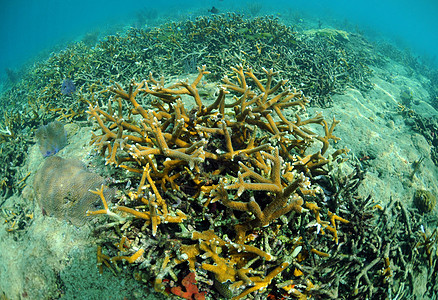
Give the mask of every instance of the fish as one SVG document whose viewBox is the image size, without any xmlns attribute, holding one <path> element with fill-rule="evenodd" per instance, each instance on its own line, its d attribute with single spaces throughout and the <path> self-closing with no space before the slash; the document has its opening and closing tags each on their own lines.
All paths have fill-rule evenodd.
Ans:
<svg viewBox="0 0 438 300">
<path fill-rule="evenodd" d="M 210 10 L 207 11 L 211 13 L 213 14 L 215 14 L 219 13 L 219 10 L 215 7 L 213 6 Z"/>
</svg>

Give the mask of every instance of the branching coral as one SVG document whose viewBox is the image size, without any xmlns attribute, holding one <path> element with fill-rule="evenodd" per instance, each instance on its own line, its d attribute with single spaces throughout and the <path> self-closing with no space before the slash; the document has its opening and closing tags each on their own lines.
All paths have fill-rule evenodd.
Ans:
<svg viewBox="0 0 438 300">
<path fill-rule="evenodd" d="M 269 191 L 275 195 L 270 203 L 262 210 L 260 206 L 252 196 L 249 202 L 245 202 L 229 200 L 225 195 L 224 190 L 220 194 L 224 196 L 221 200 L 224 205 L 232 209 L 251 212 L 255 218 L 242 224 L 236 225 L 237 240 L 242 242 L 245 238 L 246 232 L 256 228 L 266 226 L 274 220 L 292 210 L 302 212 L 303 199 L 295 193 L 298 188 L 302 188 L 306 189 L 310 184 L 304 175 L 295 176 L 292 174 L 293 181 L 284 187 L 281 178 L 281 162 L 278 149 L 276 147 L 274 156 L 263 151 L 261 154 L 265 159 L 272 161 L 272 166 L 270 172 L 270 178 L 266 178 L 246 166 L 240 162 L 240 166 L 246 172 L 238 174 L 238 181 L 225 187 L 225 189 L 237 189 L 237 196 L 240 196 L 245 190 L 258 191 L 258 190 Z M 252 178 L 257 182 L 246 182 L 244 178 Z M 219 187 L 219 189 L 223 189 L 224 187 Z"/>
<path fill-rule="evenodd" d="M 231 282 L 230 289 L 235 290 L 244 289 L 232 299 L 240 299 L 252 292 L 265 289 L 271 282 L 273 278 L 284 270 L 289 264 L 285 262 L 278 266 L 265 276 L 256 276 L 251 273 L 258 273 L 250 267 L 259 259 L 270 261 L 276 259 L 272 255 L 256 247 L 224 240 L 217 236 L 212 230 L 201 232 L 193 232 L 191 239 L 198 240 L 198 244 L 182 247 L 181 254 L 182 259 L 177 259 L 177 263 L 188 261 L 191 269 L 194 269 L 196 257 L 203 253 L 202 256 L 206 261 L 211 260 L 212 263 L 206 262 L 202 263 L 201 268 L 214 274 L 216 279 L 220 283 Z M 188 255 L 192 253 L 195 255 Z"/>
<path fill-rule="evenodd" d="M 149 172 L 150 170 L 148 164 L 144 169 L 143 176 L 139 190 L 142 188 L 146 177 L 150 183 L 150 185 L 155 194 L 149 194 L 149 200 L 144 197 L 140 197 L 142 202 L 147 205 L 148 211 L 143 212 L 124 206 L 116 206 L 116 210 L 127 214 L 134 217 L 146 220 L 146 224 L 152 226 L 152 235 L 155 236 L 159 224 L 164 223 L 180 223 L 188 217 L 178 209 L 173 215 L 169 213 L 166 202 L 163 199 L 158 192 L 153 182 L 150 178 Z M 107 202 L 103 193 L 103 184 L 100 189 L 95 191 L 90 191 L 93 193 L 99 195 L 105 209 L 94 211 L 87 211 L 87 216 L 102 214 L 106 214 L 109 216 L 114 218 L 119 221 L 124 221 L 127 219 L 122 216 L 113 212 L 113 211 L 109 209 Z M 133 194 L 133 197 L 138 197 L 138 194 Z"/>
<path fill-rule="evenodd" d="M 190 271 L 197 271 L 197 262 L 201 261 L 201 269 L 213 274 L 219 283 L 229 282 L 233 290 L 241 290 L 234 298 L 239 299 L 254 291 L 265 289 L 275 277 L 288 266 L 288 262 L 277 262 L 275 258 L 260 247 L 250 243 L 251 238 L 247 235 L 258 228 L 268 226 L 291 211 L 303 212 L 304 197 L 314 197 L 320 192 L 320 188 L 311 184 L 313 176 L 326 173 L 324 165 L 347 150 L 337 150 L 329 158 L 323 157 L 327 152 L 330 140 L 339 140 L 332 132 L 339 121 L 335 120 L 329 125 L 320 113 L 306 120 L 299 116 L 299 111 L 304 109 L 309 100 L 299 91 L 287 86 L 287 80 L 276 80 L 277 73 L 272 70 L 262 69 L 264 78 L 250 69 L 244 71 L 243 65 L 233 68 L 234 78 L 224 77 L 223 84 L 219 86 L 216 99 L 203 99 L 200 95 L 199 87 L 205 75 L 209 73 L 204 66 L 198 69 L 198 75 L 191 83 L 187 80 L 166 87 L 164 79 L 157 80 L 152 76 L 139 83 L 131 81 L 127 91 L 117 84 L 107 90 L 112 94 L 106 109 L 91 104 L 87 113 L 96 120 L 102 132 L 93 136 L 92 141 L 106 158 L 106 162 L 135 173 L 142 174 L 137 191 L 130 194 L 132 202 L 142 202 L 136 209 L 120 204 L 112 211 L 106 205 L 104 210 L 96 211 L 88 214 L 116 214 L 119 220 L 128 216 L 146 220 L 146 225 L 151 225 L 153 237 L 159 234 L 159 224 L 184 222 L 189 217 L 187 212 L 168 210 L 169 203 L 177 192 L 187 201 L 200 201 L 205 208 L 218 202 L 241 215 L 235 225 L 233 239 L 221 237 L 213 222 L 207 231 L 193 231 L 187 244 L 183 242 L 173 250 L 174 263 L 188 262 Z M 337 242 L 336 220 L 347 221 L 334 215 L 330 228 Z M 320 150 L 310 154 L 306 151 L 313 142 L 321 143 Z M 151 110 L 143 107 L 144 97 L 152 97 Z M 255 270 L 268 261 L 271 272 Z M 156 284 L 157 290 L 163 290 L 161 273 Z M 314 253 L 324 253 L 315 249 Z M 162 198 L 163 193 L 170 197 Z M 190 239 L 198 243 L 191 244 Z"/>
</svg>

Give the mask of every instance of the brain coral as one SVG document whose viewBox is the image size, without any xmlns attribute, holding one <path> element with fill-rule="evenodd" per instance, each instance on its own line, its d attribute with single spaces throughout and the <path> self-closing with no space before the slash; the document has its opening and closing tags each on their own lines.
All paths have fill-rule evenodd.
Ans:
<svg viewBox="0 0 438 300">
<path fill-rule="evenodd" d="M 70 159 L 64 159 L 57 156 L 47 158 L 41 169 L 35 174 L 34 183 L 35 196 L 41 209 L 46 213 L 61 219 L 69 221 L 76 226 L 80 226 L 85 224 L 89 217 L 86 217 L 86 211 L 95 209 L 97 205 L 102 204 L 98 196 L 88 191 L 98 189 L 104 182 L 104 178 L 87 170 L 81 161 Z M 103 194 L 111 200 L 114 192 L 110 189 L 106 189 Z"/>
<path fill-rule="evenodd" d="M 414 195 L 414 203 L 421 212 L 427 212 L 425 213 L 431 212 L 434 208 L 437 202 L 436 198 L 433 193 L 427 190 L 421 189 L 417 190 Z"/>
<path fill-rule="evenodd" d="M 40 148 L 40 150 L 44 157 L 50 156 L 55 154 L 65 146 L 67 145 L 67 138 L 66 133 L 64 129 L 64 125 L 58 121 L 54 121 L 46 125 L 41 126 L 37 129 L 36 133 L 36 137 Z"/>
</svg>

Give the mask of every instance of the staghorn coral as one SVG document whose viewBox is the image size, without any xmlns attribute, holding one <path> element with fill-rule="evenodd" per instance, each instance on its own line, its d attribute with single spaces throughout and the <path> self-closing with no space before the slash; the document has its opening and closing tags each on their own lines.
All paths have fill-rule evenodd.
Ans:
<svg viewBox="0 0 438 300">
<path fill-rule="evenodd" d="M 37 172 L 34 179 L 34 184 L 35 196 L 38 203 L 43 212 L 56 217 L 59 219 L 68 221 L 77 226 L 85 225 L 86 219 L 86 211 L 95 207 L 99 202 L 99 198 L 95 195 L 89 192 L 90 189 L 94 189 L 103 184 L 104 180 L 101 176 L 87 171 L 83 163 L 79 161 L 71 159 L 64 159 L 57 156 L 53 156 L 46 159 L 43 165 Z M 112 189 L 106 189 L 105 193 L 108 198 L 112 197 L 114 193 Z"/>
<path fill-rule="evenodd" d="M 226 232 L 233 238 L 225 238 L 220 227 L 214 221 L 210 220 L 210 231 L 193 231 L 191 235 L 180 233 L 175 246 L 165 251 L 166 257 L 159 268 L 155 270 L 155 287 L 157 291 L 165 290 L 162 278 L 167 275 L 172 275 L 172 267 L 187 261 L 190 271 L 200 271 L 196 264 L 201 261 L 201 269 L 212 274 L 219 283 L 231 283 L 230 287 L 235 293 L 234 299 L 239 299 L 255 291 L 262 291 L 270 284 L 273 278 L 284 271 L 290 263 L 275 258 L 253 240 L 253 232 L 259 228 L 270 226 L 278 219 L 293 210 L 299 213 L 303 212 L 304 197 L 315 197 L 322 190 L 312 184 L 312 178 L 317 175 L 326 174 L 325 165 L 348 150 L 337 150 L 326 158 L 330 140 L 339 140 L 332 132 L 339 121 L 333 119 L 330 126 L 320 113 L 304 120 L 298 113 L 306 107 L 308 99 L 299 91 L 288 86 L 286 80 L 276 80 L 277 71 L 263 69 L 264 79 L 249 69 L 245 71 L 242 65 L 232 69 L 234 74 L 233 78 L 224 77 L 215 99 L 202 99 L 198 86 L 208 73 L 204 67 L 198 69 L 198 75 L 192 82 L 182 81 L 172 85 L 166 85 L 163 79 L 157 80 L 150 74 L 149 79 L 138 83 L 132 81 L 127 91 L 117 84 L 107 89 L 111 96 L 105 109 L 91 103 L 87 112 L 97 123 L 102 132 L 93 134 L 92 142 L 106 159 L 106 163 L 142 175 L 136 192 L 130 192 L 131 202 L 109 209 L 103 196 L 104 210 L 90 211 L 89 215 L 106 214 L 123 222 L 133 217 L 145 220 L 147 226 L 151 225 L 151 234 L 159 238 L 170 223 L 189 223 L 197 227 L 196 219 L 187 214 L 193 210 L 179 211 L 168 208 L 177 205 L 176 198 L 184 199 L 185 206 L 201 204 L 205 207 L 212 207 L 217 202 L 236 212 L 234 232 Z M 332 213 L 330 218 L 332 226 L 326 226 L 338 242 L 336 220 L 348 222 Z M 151 109 L 146 108 L 141 104 L 145 96 L 152 96 Z M 308 149 L 313 143 L 320 143 L 320 148 L 309 154 Z M 313 248 L 312 253 L 325 257 L 325 253 Z"/>
<path fill-rule="evenodd" d="M 229 287 L 232 291 L 243 290 L 237 293 L 232 299 L 241 299 L 252 292 L 265 289 L 269 285 L 273 278 L 286 268 L 290 264 L 285 262 L 278 266 L 268 274 L 262 277 L 256 275 L 251 273 L 259 273 L 250 267 L 256 260 L 261 259 L 269 261 L 276 259 L 272 255 L 253 246 L 235 243 L 230 241 L 226 241 L 217 236 L 212 230 L 201 232 L 193 232 L 191 239 L 200 241 L 198 244 L 183 246 L 181 250 L 183 259 L 177 259 L 176 262 L 180 263 L 184 261 L 188 261 L 191 270 L 193 271 L 195 267 L 196 256 L 202 254 L 205 259 L 201 266 L 202 269 L 212 272 L 215 276 L 216 281 L 223 284 L 228 282 L 232 283 Z M 189 255 L 186 253 L 194 253 L 195 255 Z M 208 263 L 209 259 L 213 263 Z"/>
<path fill-rule="evenodd" d="M 156 235 L 159 223 L 180 223 L 188 217 L 178 209 L 174 212 L 169 212 L 166 203 L 160 195 L 155 185 L 150 176 L 150 170 L 148 164 L 144 169 L 144 170 L 139 190 L 140 192 L 144 187 L 146 177 L 149 182 L 151 187 L 155 194 L 149 196 L 149 200 L 136 194 L 131 194 L 132 197 L 137 199 L 140 198 L 143 203 L 150 209 L 146 212 L 140 212 L 134 209 L 124 206 L 117 205 L 115 209 L 129 216 L 145 220 L 147 225 L 152 225 L 152 236 Z M 102 214 L 106 214 L 121 221 L 126 221 L 126 218 L 120 216 L 109 209 L 104 193 L 104 186 L 102 185 L 100 189 L 91 192 L 99 196 L 105 209 L 94 211 L 86 211 L 87 216 Z"/>
<path fill-rule="evenodd" d="M 254 218 L 242 224 L 236 225 L 235 229 L 237 237 L 236 241 L 244 241 L 247 232 L 255 228 L 266 226 L 274 220 L 292 210 L 298 212 L 302 211 L 303 200 L 299 195 L 295 193 L 298 188 L 306 189 L 310 184 L 304 175 L 298 176 L 291 174 L 293 181 L 284 187 L 281 181 L 281 162 L 278 149 L 276 147 L 274 156 L 263 151 L 261 154 L 264 158 L 273 162 L 270 172 L 270 178 L 266 178 L 241 163 L 241 168 L 246 172 L 238 174 L 238 181 L 232 184 L 225 186 L 220 186 L 221 192 L 217 194 L 220 197 L 223 204 L 228 207 L 236 210 L 252 212 Z M 275 197 L 272 197 L 272 201 L 262 210 L 256 200 L 252 197 L 249 202 L 235 201 L 229 199 L 225 190 L 237 189 L 237 195 L 239 196 L 246 190 L 264 190 L 274 193 Z M 244 178 L 252 178 L 257 182 L 246 182 Z M 318 192 L 315 189 L 312 193 Z M 283 174 L 285 177 L 289 174 Z"/>
</svg>

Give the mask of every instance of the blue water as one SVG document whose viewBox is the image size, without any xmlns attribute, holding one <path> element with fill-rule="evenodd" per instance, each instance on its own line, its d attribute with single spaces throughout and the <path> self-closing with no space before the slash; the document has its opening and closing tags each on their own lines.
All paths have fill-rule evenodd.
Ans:
<svg viewBox="0 0 438 300">
<path fill-rule="evenodd" d="M 366 1 L 326 0 L 273 1 L 266 0 L 238 2 L 230 0 L 166 1 L 146 1 L 126 0 L 122 1 L 104 0 L 1 0 L 2 6 L 0 13 L 0 78 L 5 77 L 5 68 L 17 69 L 26 62 L 32 61 L 39 54 L 57 50 L 56 46 L 80 39 L 80 36 L 93 30 L 108 31 L 115 25 L 126 25 L 133 24 L 139 11 L 156 10 L 160 17 L 176 18 L 189 17 L 205 12 L 214 5 L 222 12 L 229 11 L 244 11 L 249 3 L 259 2 L 263 7 L 260 14 L 271 14 L 284 15 L 285 11 L 292 11 L 307 16 L 319 18 L 325 28 L 337 20 L 337 24 L 349 24 L 351 28 L 356 27 L 370 38 L 383 38 L 395 42 L 399 47 L 412 49 L 413 54 L 430 61 L 438 55 L 438 1 L 434 0 L 400 1 L 370 0 Z"/>
</svg>

